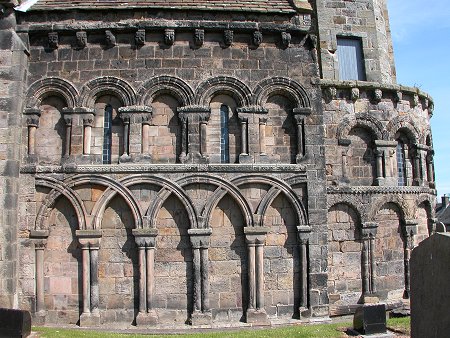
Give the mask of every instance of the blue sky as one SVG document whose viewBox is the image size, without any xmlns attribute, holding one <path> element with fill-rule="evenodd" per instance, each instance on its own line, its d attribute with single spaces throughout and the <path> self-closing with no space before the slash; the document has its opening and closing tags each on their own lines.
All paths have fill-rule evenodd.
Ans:
<svg viewBox="0 0 450 338">
<path fill-rule="evenodd" d="M 431 1 L 415 0 L 388 0 L 389 13 L 394 47 L 394 52 L 397 74 L 397 82 L 402 85 L 415 86 L 428 93 L 434 98 L 435 108 L 431 121 L 435 154 L 435 164 L 438 198 L 445 193 L 450 195 L 450 177 L 449 173 L 450 159 L 450 5 L 449 0 L 435 0 Z"/>
</svg>

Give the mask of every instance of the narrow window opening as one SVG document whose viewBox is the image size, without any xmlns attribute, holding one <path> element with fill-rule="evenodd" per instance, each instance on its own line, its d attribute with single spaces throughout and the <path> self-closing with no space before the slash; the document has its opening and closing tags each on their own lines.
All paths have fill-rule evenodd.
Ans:
<svg viewBox="0 0 450 338">
<path fill-rule="evenodd" d="M 111 154 L 112 132 L 112 106 L 108 105 L 105 107 L 104 116 L 104 126 L 103 124 L 104 132 L 103 144 L 102 159 L 102 163 L 105 164 L 110 164 L 111 162 Z"/>
<path fill-rule="evenodd" d="M 339 68 L 339 80 L 358 80 L 365 81 L 366 77 L 364 63 L 364 59 L 361 40 L 357 38 L 351 38 L 337 37 L 337 48 Z"/>
<path fill-rule="evenodd" d="M 226 105 L 222 105 L 220 109 L 220 131 L 221 129 L 220 138 L 221 163 L 229 163 L 230 159 L 229 154 L 229 109 Z"/>
<path fill-rule="evenodd" d="M 405 147 L 404 143 L 400 140 L 398 140 L 396 154 L 397 152 L 397 161 L 398 181 L 398 186 L 406 186 L 406 170 L 405 151 Z"/>
</svg>

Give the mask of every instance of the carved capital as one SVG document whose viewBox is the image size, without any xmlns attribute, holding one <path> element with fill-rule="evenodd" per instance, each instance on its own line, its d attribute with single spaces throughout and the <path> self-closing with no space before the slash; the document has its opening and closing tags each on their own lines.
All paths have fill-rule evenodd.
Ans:
<svg viewBox="0 0 450 338">
<path fill-rule="evenodd" d="M 71 116 L 64 116 L 64 120 L 66 127 L 71 127 L 73 122 L 73 117 Z"/>
<path fill-rule="evenodd" d="M 94 126 L 94 115 L 92 114 L 88 114 L 84 116 L 83 117 L 83 126 L 87 126 L 92 127 Z"/>
<path fill-rule="evenodd" d="M 248 106 L 237 108 L 238 115 L 239 114 L 268 114 L 268 109 L 264 108 L 265 107 L 258 106 L 254 105 L 256 106 Z"/>
<path fill-rule="evenodd" d="M 34 244 L 36 250 L 41 250 L 45 249 L 47 241 L 49 235 L 49 231 L 47 230 L 31 230 L 30 233 L 29 237 L 32 241 Z"/>
<path fill-rule="evenodd" d="M 157 230 L 156 228 L 143 228 L 139 229 L 133 229 L 132 232 L 133 236 L 134 234 L 136 244 L 140 247 L 143 248 L 143 247 L 148 248 L 155 248 L 156 244 Z"/>
<path fill-rule="evenodd" d="M 188 233 L 190 237 L 191 244 L 194 249 L 207 248 L 209 247 L 210 243 L 210 236 L 212 232 L 212 228 L 204 228 L 200 229 L 188 229 Z"/>
<path fill-rule="evenodd" d="M 404 229 L 404 234 L 406 238 L 411 237 L 412 237 L 417 234 L 418 222 L 417 220 L 405 220 L 405 225 L 403 231 Z"/>
<path fill-rule="evenodd" d="M 102 234 L 101 230 L 76 230 L 76 235 L 83 249 L 99 249 L 100 242 L 102 235 Z"/>
<path fill-rule="evenodd" d="M 300 244 L 305 245 L 309 242 L 311 234 L 311 227 L 307 226 L 297 226 L 297 233 Z"/>
<path fill-rule="evenodd" d="M 375 238 L 377 233 L 378 227 L 378 223 L 374 222 L 366 222 L 362 224 L 361 233 L 362 237 L 365 239 Z"/>
<path fill-rule="evenodd" d="M 244 232 L 246 239 L 247 244 L 251 245 L 264 244 L 266 238 L 266 234 L 269 232 L 269 228 L 257 226 L 258 227 L 246 227 L 244 228 Z"/>
</svg>

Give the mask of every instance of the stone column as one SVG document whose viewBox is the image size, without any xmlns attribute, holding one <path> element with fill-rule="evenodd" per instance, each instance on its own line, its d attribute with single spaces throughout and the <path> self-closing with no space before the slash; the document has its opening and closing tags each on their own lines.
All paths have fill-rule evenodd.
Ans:
<svg viewBox="0 0 450 338">
<path fill-rule="evenodd" d="M 362 253 L 362 281 L 363 303 L 373 303 L 378 301 L 378 298 L 373 294 L 376 292 L 375 283 L 375 272 L 374 249 L 374 240 L 377 234 L 378 224 L 374 222 L 366 222 L 362 224 L 361 232 L 362 246 L 363 244 Z"/>
<path fill-rule="evenodd" d="M 101 230 L 77 230 L 76 235 L 81 245 L 82 251 L 82 263 L 83 269 L 82 273 L 83 305 L 83 312 L 80 317 L 80 326 L 96 326 L 100 325 L 99 302 L 98 268 L 98 253 L 101 237 Z"/>
<path fill-rule="evenodd" d="M 123 120 L 124 131 L 123 132 L 123 152 L 122 156 L 129 156 L 129 149 L 130 129 L 130 118 L 128 117 L 124 117 Z"/>
<path fill-rule="evenodd" d="M 259 138 L 260 152 L 260 156 L 265 156 L 267 155 L 266 144 L 266 130 L 267 118 L 260 118 L 259 121 Z"/>
<path fill-rule="evenodd" d="M 248 269 L 249 301 L 248 308 L 246 312 L 246 322 L 264 325 L 269 323 L 267 315 L 264 306 L 264 275 L 263 268 L 264 264 L 263 257 L 263 247 L 268 228 L 264 227 L 245 227 L 244 230 L 248 247 Z"/>
<path fill-rule="evenodd" d="M 395 141 L 375 140 L 375 144 L 377 160 L 377 164 L 376 183 L 380 186 L 398 186 L 398 181 L 397 176 L 395 170 L 395 163 L 394 156 L 396 153 L 397 142 Z M 379 160 L 378 156 L 382 157 Z M 378 167 L 381 163 L 381 168 Z"/>
<path fill-rule="evenodd" d="M 300 294 L 301 298 L 299 311 L 301 318 L 308 317 L 310 316 L 309 302 L 309 298 L 308 296 L 309 292 L 308 277 L 309 273 L 308 268 L 309 256 L 308 258 L 309 248 L 309 243 L 311 232 L 311 228 L 308 226 L 298 226 L 297 229 L 298 238 L 300 249 L 300 284 L 301 290 Z"/>
<path fill-rule="evenodd" d="M 91 151 L 91 137 L 92 129 L 94 122 L 94 116 L 91 114 L 87 114 L 87 115 L 83 117 L 83 126 L 84 130 L 83 137 L 83 154 L 86 155 L 90 155 Z"/>
<path fill-rule="evenodd" d="M 248 156 L 248 118 L 246 117 L 240 117 L 239 120 L 240 120 L 241 132 L 241 154 L 239 155 Z"/>
<path fill-rule="evenodd" d="M 140 229 L 134 229 L 132 230 L 139 252 L 139 312 L 136 318 L 136 325 L 155 325 L 158 321 L 157 315 L 153 308 L 154 278 L 154 253 L 156 246 L 157 229 L 153 228 L 144 228 Z"/>
<path fill-rule="evenodd" d="M 194 309 L 191 315 L 191 321 L 192 325 L 207 325 L 211 323 L 211 311 L 209 307 L 209 273 L 208 268 L 209 264 L 208 255 L 208 250 L 210 243 L 210 236 L 213 231 L 209 228 L 200 228 L 198 229 L 189 229 L 188 233 L 190 237 L 193 253 L 194 283 L 193 287 L 194 291 Z"/>
<path fill-rule="evenodd" d="M 28 153 L 29 161 L 33 162 L 37 160 L 36 156 L 35 141 L 36 143 L 35 137 L 36 131 L 39 126 L 39 121 L 41 114 L 40 110 L 37 108 L 29 108 L 25 110 L 24 114 L 26 118 L 28 130 Z"/>
<path fill-rule="evenodd" d="M 428 175 L 427 174 L 427 166 L 426 159 L 429 148 L 428 146 L 422 144 L 418 144 L 416 147 L 415 162 L 416 168 L 418 181 L 417 181 L 419 185 L 424 185 L 427 180 Z"/>
<path fill-rule="evenodd" d="M 180 157 L 180 161 L 183 163 L 207 163 L 208 159 L 206 155 L 206 146 L 207 142 L 206 137 L 206 132 L 207 122 L 209 121 L 210 113 L 210 108 L 202 106 L 185 106 L 177 109 L 178 115 L 181 121 L 182 127 L 181 133 L 182 141 L 182 151 Z"/>
<path fill-rule="evenodd" d="M 45 323 L 45 317 L 46 313 L 44 297 L 44 252 L 49 234 L 49 230 L 30 230 L 30 239 L 34 242 L 35 250 L 35 291 L 36 299 L 35 318 L 35 322 L 41 325 Z"/>
<path fill-rule="evenodd" d="M 306 149 L 305 145 L 306 135 L 304 135 L 305 128 L 305 124 L 304 122 L 306 117 L 310 115 L 312 111 L 311 108 L 298 107 L 293 109 L 293 113 L 297 128 L 297 149 L 296 162 L 299 163 L 303 159 L 306 154 Z"/>
<path fill-rule="evenodd" d="M 66 157 L 70 156 L 71 150 L 70 152 L 71 147 L 71 143 L 72 125 L 72 121 L 73 121 L 72 117 L 64 117 L 65 125 L 66 128 L 65 133 L 65 141 L 64 156 Z"/>
<path fill-rule="evenodd" d="M 405 225 L 403 230 L 404 240 L 404 255 L 405 285 L 404 298 L 409 299 L 410 297 L 410 264 L 409 264 L 411 256 L 411 252 L 414 247 L 414 237 L 417 233 L 417 229 L 418 221 L 416 220 L 406 220 Z"/>
<path fill-rule="evenodd" d="M 426 160 L 427 170 L 427 178 L 429 186 L 429 187 L 434 189 L 435 187 L 435 182 L 434 163 L 434 150 L 430 149 L 429 149 Z"/>
</svg>

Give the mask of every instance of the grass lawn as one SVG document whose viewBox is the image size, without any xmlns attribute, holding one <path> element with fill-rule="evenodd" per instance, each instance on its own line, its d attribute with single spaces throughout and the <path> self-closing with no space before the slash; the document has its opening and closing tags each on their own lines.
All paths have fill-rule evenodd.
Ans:
<svg viewBox="0 0 450 338">
<path fill-rule="evenodd" d="M 235 337 L 240 338 L 269 338 L 273 337 L 280 338 L 290 337 L 303 338 L 338 338 L 347 337 L 344 332 L 345 328 L 353 326 L 348 322 L 341 323 L 314 325 L 306 325 L 290 326 L 281 328 L 265 329 L 247 329 L 239 331 L 217 332 L 176 334 L 177 337 L 200 338 L 210 337 L 215 338 Z M 153 335 L 131 334 L 117 334 L 105 332 L 91 331 L 76 329 L 68 329 L 41 327 L 34 327 L 32 332 L 37 332 L 41 338 L 83 338 L 87 337 L 91 338 L 114 338 L 118 337 L 129 338 L 138 338 L 149 337 L 153 338 L 162 337 L 167 337 L 167 335 Z M 388 319 L 387 325 L 389 329 L 399 333 L 410 334 L 410 317 L 406 318 L 400 318 Z"/>
</svg>

